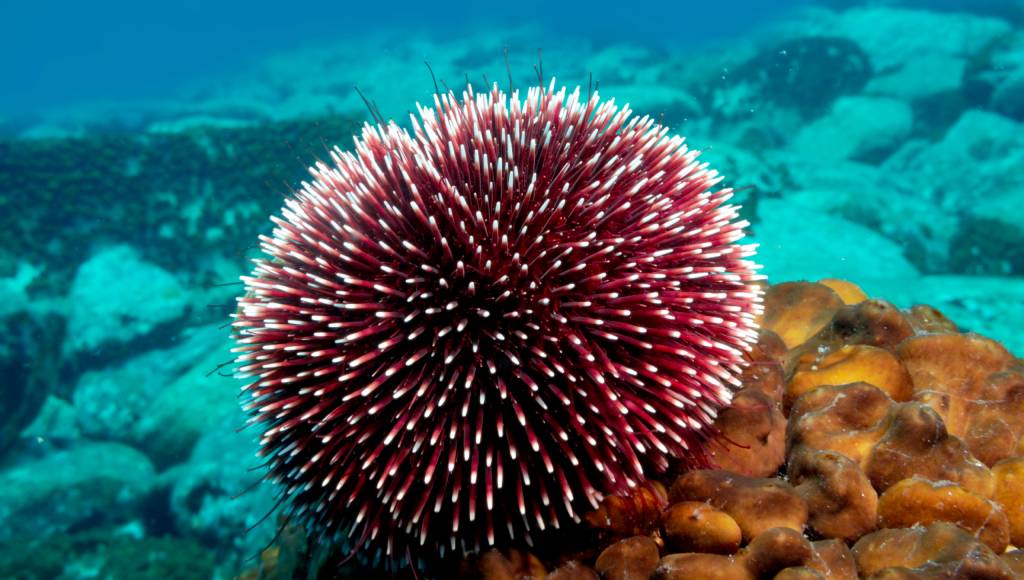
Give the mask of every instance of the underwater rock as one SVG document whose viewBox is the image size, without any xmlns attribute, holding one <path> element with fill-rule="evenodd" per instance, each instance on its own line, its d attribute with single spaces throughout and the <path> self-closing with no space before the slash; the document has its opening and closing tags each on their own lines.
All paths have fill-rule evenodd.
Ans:
<svg viewBox="0 0 1024 580">
<path fill-rule="evenodd" d="M 702 107 L 696 97 L 681 89 L 663 85 L 652 84 L 650 85 L 616 85 L 613 89 L 601 91 L 603 96 L 608 92 L 608 96 L 623 95 L 622 101 L 629 104 L 632 110 L 640 111 L 653 117 L 661 119 L 667 124 L 675 125 L 683 123 L 688 119 L 702 114 Z"/>
<path fill-rule="evenodd" d="M 858 96 L 842 98 L 835 102 L 830 113 L 807 126 L 794 137 L 791 148 L 803 158 L 827 161 L 850 159 L 882 159 L 900 146 L 910 133 L 913 125 L 913 114 L 909 105 L 902 101 L 887 98 Z"/>
<path fill-rule="evenodd" d="M 0 471 L 0 517 L 5 523 L 0 529 L 0 537 L 7 539 L 24 534 L 43 536 L 68 530 L 85 522 L 94 525 L 118 523 L 138 513 L 139 504 L 156 480 L 153 466 L 143 454 L 129 447 L 114 443 L 83 442 L 66 450 L 58 451 L 37 459 L 25 461 Z"/>
<path fill-rule="evenodd" d="M 91 437 L 135 444 L 146 444 L 146 434 L 137 430 L 142 420 L 151 412 L 160 413 L 153 408 L 164 391 L 210 352 L 222 346 L 226 339 L 225 333 L 215 325 L 189 329 L 175 334 L 174 339 L 178 344 L 170 348 L 153 350 L 115 366 L 87 371 L 79 378 L 72 397 L 78 423 L 83 433 Z M 217 382 L 211 378 L 211 386 Z"/>
<path fill-rule="evenodd" d="M 187 461 L 171 468 L 160 476 L 160 485 L 169 488 L 170 509 L 179 532 L 212 547 L 225 559 L 233 558 L 240 562 L 253 556 L 265 547 L 274 534 L 277 524 L 272 516 L 260 524 L 261 519 L 275 507 L 274 486 L 267 484 L 254 485 L 259 481 L 262 471 L 255 469 L 259 462 L 256 453 L 258 446 L 249 431 L 237 431 L 244 424 L 244 417 L 236 411 L 232 416 L 210 424 L 209 429 L 199 440 Z"/>
<path fill-rule="evenodd" d="M 762 220 L 753 226 L 753 236 L 760 244 L 758 256 L 766 271 L 771 272 L 774 279 L 785 280 L 818 279 L 824 272 L 840 278 L 855 279 L 871 294 L 888 294 L 895 286 L 905 284 L 905 280 L 918 278 L 917 269 L 908 261 L 900 245 L 876 232 L 843 219 L 777 200 L 763 200 L 759 210 Z"/>
<path fill-rule="evenodd" d="M 1024 165 L 1024 126 L 1006 117 L 987 111 L 969 110 L 949 129 L 941 140 L 933 144 L 909 143 L 883 163 L 883 170 L 900 174 L 924 196 L 942 200 L 942 209 L 947 215 L 957 219 L 955 223 L 935 232 L 933 242 L 945 247 L 946 261 L 934 269 L 941 272 L 981 274 L 1013 274 L 1024 272 L 1024 256 L 1017 245 L 1024 237 L 1024 227 L 1016 217 L 1021 193 L 1024 189 L 1024 175 L 1017 169 Z"/>
<path fill-rule="evenodd" d="M 992 97 L 992 104 L 993 108 L 1001 113 L 1020 121 L 1024 121 L 1024 70 L 1019 70 L 1016 74 L 1004 80 L 995 87 Z"/>
<path fill-rule="evenodd" d="M 814 116 L 826 110 L 839 96 L 859 93 L 871 76 L 871 68 L 867 56 L 856 43 L 846 39 L 822 36 L 810 36 L 787 40 L 765 47 L 750 59 L 723 74 L 711 84 L 700 88 L 700 95 L 710 112 L 720 118 L 729 119 L 749 117 L 752 111 L 768 106 L 798 111 L 800 115 Z M 828 83 L 821 83 L 822 78 L 831 79 Z"/>
<path fill-rule="evenodd" d="M 132 430 L 132 436 L 158 466 L 162 467 L 183 461 L 191 452 L 197 440 L 214 426 L 225 422 L 237 429 L 243 424 L 237 420 L 237 406 L 238 382 L 226 369 L 231 357 L 228 343 L 222 342 L 207 350 L 204 358 L 197 358 L 189 370 L 169 384 L 163 385 Z"/>
<path fill-rule="evenodd" d="M 45 580 L 59 578 L 63 580 L 94 578 L 126 580 L 208 580 L 215 575 L 215 563 L 213 555 L 195 542 L 170 536 L 154 537 L 139 537 L 132 530 L 116 529 L 93 529 L 44 537 L 20 537 L 0 545 L 0 577 L 23 580 Z"/>
<path fill-rule="evenodd" d="M 950 242 L 949 261 L 950 271 L 968 274 L 990 274 L 1012 276 L 1024 273 L 1024 230 L 1009 213 L 992 218 L 980 215 L 979 208 L 975 208 L 974 215 L 965 216 L 960 222 L 955 234 Z M 1012 202 L 1011 196 L 1004 196 L 1006 202 Z"/>
<path fill-rule="evenodd" d="M 22 438 L 34 439 L 40 443 L 62 443 L 74 441 L 81 437 L 81 432 L 76 420 L 76 414 L 72 404 L 50 394 L 46 399 L 34 420 L 21 433 Z"/>
<path fill-rule="evenodd" d="M 853 40 L 867 52 L 876 74 L 884 74 L 931 55 L 941 55 L 953 57 L 965 57 L 979 51 L 988 43 L 1011 30 L 1011 26 L 1003 20 L 961 13 L 940 13 L 927 10 L 916 10 L 880 7 L 863 7 L 848 10 L 841 14 L 836 32 Z M 935 31 L 941 31 L 942 41 L 936 42 Z"/>
<path fill-rule="evenodd" d="M 17 314 L 0 319 L 0 413 L 0 457 L 19 439 L 22 430 L 34 420 L 40 411 L 48 394 L 54 390 L 58 382 L 58 369 L 60 357 L 60 346 L 63 336 L 64 320 L 55 315 L 43 315 L 35 316 L 27 312 Z"/>
<path fill-rule="evenodd" d="M 966 67 L 966 58 L 941 54 L 928 54 L 907 62 L 897 70 L 873 78 L 865 88 L 865 94 L 889 97 L 909 102 L 949 92 L 959 92 Z"/>
<path fill-rule="evenodd" d="M 39 303 L 30 299 L 29 288 L 43 272 L 42 268 L 26 262 L 19 262 L 7 265 L 12 267 L 12 271 L 7 271 L 0 278 L 0 319 L 30 309 L 41 311 Z"/>
<path fill-rule="evenodd" d="M 0 191 L 6 192 L 4 210 L 0 215 L 0 247 L 37 269 L 56 295 L 64 295 L 78 266 L 87 260 L 97 240 L 121 240 L 143 253 L 142 259 L 174 272 L 189 273 L 210 256 L 226 256 L 240 263 L 249 240 L 279 203 L 279 185 L 305 177 L 305 164 L 294 161 L 297 156 L 310 161 L 323 152 L 323 142 L 341 142 L 358 128 L 359 120 L 352 116 L 323 116 L 311 119 L 265 123 L 245 128 L 197 128 L 178 133 L 125 133 L 91 134 L 71 139 L 0 139 Z M 92 320 L 99 325 L 114 324 L 118 321 Z M 118 291 L 117 285 L 108 284 L 107 290 Z"/>
<path fill-rule="evenodd" d="M 788 204 L 807 208 L 839 217 L 867 228 L 900 244 L 905 256 L 919 271 L 947 270 L 949 238 L 957 230 L 958 218 L 941 209 L 926 190 L 918 190 L 902 171 L 883 170 L 876 166 L 854 161 L 813 161 L 778 152 L 772 152 L 764 155 L 773 166 L 785 165 L 788 185 L 783 191 L 782 199 Z M 813 276 L 834 275 L 834 271 L 824 270 Z M 904 151 L 910 146 L 905 146 L 896 153 Z"/>
<path fill-rule="evenodd" d="M 1024 107 L 1019 98 L 1022 78 L 1024 74 L 1024 31 L 1017 30 L 993 40 L 968 60 L 963 82 L 965 95 L 973 106 L 981 108 L 991 108 L 1000 113 L 1020 121 L 1024 121 Z"/>
<path fill-rule="evenodd" d="M 131 246 L 120 245 L 107 248 L 95 254 L 78 269 L 68 295 L 69 307 L 67 337 L 64 348 L 68 354 L 92 350 L 107 345 L 122 345 L 143 337 L 163 324 L 176 320 L 185 314 L 189 301 L 188 293 L 171 273 L 142 259 Z"/>
</svg>

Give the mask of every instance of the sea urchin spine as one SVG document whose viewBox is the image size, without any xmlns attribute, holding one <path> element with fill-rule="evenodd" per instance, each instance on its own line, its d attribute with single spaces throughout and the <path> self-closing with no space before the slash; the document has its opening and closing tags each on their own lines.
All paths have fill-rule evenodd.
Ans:
<svg viewBox="0 0 1024 580">
<path fill-rule="evenodd" d="M 626 490 L 674 462 L 700 462 L 707 428 L 732 394 L 744 350 L 753 342 L 760 299 L 751 247 L 739 244 L 744 228 L 726 190 L 711 191 L 720 178 L 662 126 L 614 105 L 561 90 L 531 88 L 524 99 L 499 91 L 438 94 L 433 109 L 420 107 L 411 133 L 393 124 L 365 127 L 352 152 L 334 151 L 287 204 L 271 236 L 260 238 L 267 258 L 256 261 L 234 321 L 240 374 L 250 377 L 246 410 L 262 430 L 261 451 L 294 514 L 320 533 L 393 564 L 406 558 L 530 539 L 535 532 L 575 521 L 604 496 Z"/>
</svg>

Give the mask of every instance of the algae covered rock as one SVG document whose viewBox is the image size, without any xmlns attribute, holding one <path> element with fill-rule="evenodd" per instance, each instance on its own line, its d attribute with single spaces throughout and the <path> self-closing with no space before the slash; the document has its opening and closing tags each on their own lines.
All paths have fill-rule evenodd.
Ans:
<svg viewBox="0 0 1024 580">
<path fill-rule="evenodd" d="M 0 519 L 6 523 L 0 530 L 0 537 L 7 538 L 23 534 L 46 535 L 67 530 L 86 522 L 93 525 L 103 522 L 113 523 L 132 516 L 155 481 L 155 470 L 145 455 L 129 447 L 113 443 L 83 442 L 66 450 L 58 451 L 35 460 L 26 460 L 0 471 Z"/>
<path fill-rule="evenodd" d="M 114 366 L 86 371 L 79 379 L 72 396 L 78 424 L 87 436 L 137 445 L 146 443 L 145 433 L 137 430 L 150 413 L 161 413 L 154 407 L 165 391 L 213 350 L 222 346 L 227 337 L 215 325 L 190 329 L 174 335 L 174 345 L 167 348 L 151 350 Z M 211 377 L 210 386 L 221 384 Z M 187 398 L 192 396 L 181 394 Z"/>
<path fill-rule="evenodd" d="M 175 276 L 156 265 L 142 259 L 135 250 L 128 246 L 121 245 L 104 249 L 94 255 L 79 268 L 72 283 L 68 298 L 68 337 L 64 347 L 67 352 L 87 351 L 108 344 L 124 344 L 145 336 L 160 325 L 173 321 L 185 313 L 188 305 L 188 293 Z"/>
<path fill-rule="evenodd" d="M 183 535 L 199 540 L 205 545 L 214 547 L 227 556 L 249 557 L 259 552 L 273 537 L 279 523 L 275 517 L 266 517 L 274 509 L 276 501 L 274 485 L 269 482 L 259 482 L 265 471 L 257 468 L 260 461 L 256 454 L 258 446 L 251 432 L 238 430 L 245 418 L 238 411 L 215 424 L 198 441 L 188 460 L 167 470 L 161 477 L 161 486 L 166 486 L 169 492 L 170 510 L 177 528 Z"/>
<path fill-rule="evenodd" d="M 232 359 L 228 344 L 224 342 L 210 349 L 203 358 L 197 358 L 188 371 L 161 388 L 138 422 L 132 427 L 132 436 L 149 455 L 157 465 L 164 466 L 180 462 L 187 458 L 197 440 L 210 430 L 225 424 L 233 428 L 238 428 L 242 425 L 237 419 L 239 383 L 232 375 L 217 373 L 219 368 Z"/>
<path fill-rule="evenodd" d="M 804 158 L 828 160 L 883 158 L 898 148 L 909 135 L 913 124 L 913 114 L 909 105 L 902 101 L 877 97 L 846 97 L 837 101 L 829 114 L 811 124 L 797 134 L 791 147 Z"/>
</svg>

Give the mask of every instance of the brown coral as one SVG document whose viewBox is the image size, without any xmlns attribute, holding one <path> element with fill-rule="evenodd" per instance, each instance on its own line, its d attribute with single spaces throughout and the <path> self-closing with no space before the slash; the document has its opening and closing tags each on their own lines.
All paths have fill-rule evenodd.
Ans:
<svg viewBox="0 0 1024 580">
<path fill-rule="evenodd" d="M 882 300 L 870 299 L 854 285 L 838 280 L 770 286 L 766 291 L 764 323 L 746 361 L 732 406 L 718 412 L 710 454 L 721 469 L 692 471 L 677 477 L 668 492 L 655 481 L 629 495 L 604 498 L 597 510 L 582 516 L 593 536 L 576 536 L 568 551 L 545 561 L 555 568 L 549 579 L 639 578 L 757 580 L 837 579 L 1008 578 L 1024 574 L 1024 551 L 1000 553 L 1010 544 L 1024 545 L 1024 365 L 998 344 L 980 336 L 959 334 L 955 324 L 934 308 L 919 305 L 905 312 Z M 542 574 L 541 562 L 515 551 L 475 559 L 496 579 Z M 814 537 L 827 539 L 811 543 L 802 535 L 805 526 Z M 542 545 L 539 553 L 548 553 L 561 548 Z"/>
<path fill-rule="evenodd" d="M 544 580 L 600 580 L 598 573 L 593 569 L 580 563 L 579 561 L 574 560 L 560 566 L 547 575 Z"/>
<path fill-rule="evenodd" d="M 769 396 L 758 390 L 744 389 L 735 396 L 732 405 L 720 412 L 714 424 L 716 445 L 709 446 L 709 453 L 716 466 L 739 474 L 757 477 L 773 476 L 785 460 L 785 441 L 786 419 Z"/>
<path fill-rule="evenodd" d="M 833 450 L 845 455 L 864 467 L 873 447 L 883 437 L 887 425 L 883 423 L 894 403 L 887 394 L 876 387 L 865 383 L 855 383 L 847 385 L 824 387 L 809 392 L 796 401 L 790 413 L 787 434 L 787 447 L 791 453 L 802 446 L 812 449 Z"/>
<path fill-rule="evenodd" d="M 803 450 L 792 457 L 788 466 L 789 478 L 796 491 L 805 501 L 809 510 L 809 527 L 824 537 L 848 540 L 855 540 L 874 529 L 877 517 L 878 497 L 869 480 L 856 463 L 844 455 L 833 451 Z"/>
<path fill-rule="evenodd" d="M 953 333 L 959 332 L 958 326 L 936 308 L 926 305 L 915 305 L 906 314 L 908 320 L 917 334 L 930 334 Z"/>
<path fill-rule="evenodd" d="M 784 373 L 783 362 L 786 356 L 787 349 L 781 338 L 777 334 L 765 329 L 761 329 L 756 342 L 746 356 L 747 364 L 740 377 L 744 390 L 757 390 L 766 394 L 777 404 L 781 402 L 784 385 Z"/>
<path fill-rule="evenodd" d="M 935 387 L 917 391 L 915 399 L 928 405 L 942 416 L 950 432 L 964 439 L 972 453 L 986 465 L 991 465 L 1000 460 L 1020 452 L 1022 437 L 1024 433 L 1024 372 L 1015 364 L 1008 370 L 998 370 L 983 378 L 978 376 L 937 382 Z"/>
<path fill-rule="evenodd" d="M 835 292 L 846 305 L 855 305 L 868 299 L 867 294 L 857 285 L 849 281 L 832 278 L 826 278 L 818 281 L 818 284 L 828 287 Z"/>
<path fill-rule="evenodd" d="M 793 375 L 786 387 L 784 405 L 788 409 L 799 396 L 821 386 L 830 385 L 840 385 L 858 382 L 868 383 L 884 391 L 895 401 L 906 401 L 911 398 L 913 391 L 910 375 L 896 356 L 884 349 L 867 345 L 845 345 L 823 356 L 817 352 L 806 353 L 796 361 Z"/>
<path fill-rule="evenodd" d="M 660 557 L 658 547 L 654 540 L 645 536 L 637 536 L 618 541 L 607 548 L 598 556 L 594 567 L 604 580 L 647 580 L 653 573 L 659 562 Z"/>
<path fill-rule="evenodd" d="M 996 482 L 993 500 L 1002 507 L 1008 518 L 1011 543 L 1019 547 L 1024 547 L 1024 457 L 1017 457 L 1004 460 L 993 466 L 992 471 Z"/>
<path fill-rule="evenodd" d="M 856 562 L 852 552 L 845 542 L 834 539 L 812 542 L 813 556 L 805 566 L 817 571 L 825 578 L 831 580 L 856 580 L 858 576 Z"/>
<path fill-rule="evenodd" d="M 919 524 L 925 525 L 942 521 L 953 523 L 976 536 L 996 553 L 1004 551 L 1009 543 L 1009 524 L 1006 515 L 998 505 L 987 499 L 949 482 L 934 482 L 915 477 L 904 480 L 888 488 L 880 497 L 878 503 L 878 519 L 880 527 L 889 528 L 908 527 Z"/>
<path fill-rule="evenodd" d="M 516 550 L 509 550 L 506 554 L 495 550 L 491 550 L 479 556 L 473 571 L 466 575 L 470 577 L 477 577 L 483 580 L 518 580 L 526 578 L 544 578 L 546 574 L 544 566 L 535 555 Z"/>
<path fill-rule="evenodd" d="M 954 577 L 972 578 L 1013 578 L 1008 566 L 998 558 L 992 550 L 973 536 L 952 524 L 943 522 L 924 527 L 879 530 L 863 537 L 852 547 L 860 575 L 875 578 L 885 577 L 904 578 L 908 576 L 873 576 L 887 570 L 897 568 L 914 569 L 918 568 L 952 572 L 959 568 L 964 571 L 970 570 L 978 575 L 963 575 Z"/>
<path fill-rule="evenodd" d="M 732 554 L 739 549 L 742 539 L 742 532 L 739 526 L 731 516 L 707 503 L 688 501 L 684 501 L 671 506 L 664 515 L 664 525 L 666 548 L 676 552 L 699 552 L 721 554 Z"/>
<path fill-rule="evenodd" d="M 791 282 L 770 286 L 764 294 L 764 314 L 761 327 L 773 332 L 782 339 L 787 348 L 791 349 L 802 344 L 816 334 L 830 322 L 835 314 L 843 305 L 842 299 L 831 289 L 823 285 L 806 282 Z"/>
<path fill-rule="evenodd" d="M 990 471 L 972 456 L 963 441 L 948 434 L 940 417 L 933 409 L 920 403 L 905 403 L 894 405 L 887 419 L 888 426 L 882 438 L 872 449 L 864 468 L 865 472 L 877 490 L 885 490 L 899 481 L 916 476 L 937 480 L 946 480 L 958 483 L 965 488 L 984 497 L 991 497 L 994 490 L 994 480 Z"/>
<path fill-rule="evenodd" d="M 1001 344 L 990 339 L 970 334 L 933 334 L 913 337 L 900 344 L 896 352 L 909 372 L 916 391 L 933 390 L 957 395 L 968 400 L 976 399 L 985 379 L 997 372 L 1008 370 L 1016 360 Z"/>
<path fill-rule="evenodd" d="M 766 530 L 753 539 L 748 546 L 733 556 L 698 553 L 671 554 L 662 559 L 657 566 L 653 578 L 660 580 L 689 580 L 695 578 L 737 580 L 771 578 L 783 570 L 792 567 L 802 567 L 815 558 L 815 552 L 810 542 L 798 532 L 787 528 L 774 528 Z"/>
<path fill-rule="evenodd" d="M 739 526 L 745 539 L 749 541 L 768 529 L 782 527 L 802 532 L 808 516 L 806 504 L 790 485 L 777 479 L 747 477 L 720 470 L 702 470 L 690 472 L 677 479 L 669 491 L 669 500 L 674 503 L 686 501 L 706 502 L 730 515 Z"/>
</svg>

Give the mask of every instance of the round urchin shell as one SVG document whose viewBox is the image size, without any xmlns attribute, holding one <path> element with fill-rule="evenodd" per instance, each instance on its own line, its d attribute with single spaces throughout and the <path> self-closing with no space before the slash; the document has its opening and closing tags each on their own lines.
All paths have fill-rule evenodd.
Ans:
<svg viewBox="0 0 1024 580">
<path fill-rule="evenodd" d="M 420 107 L 410 132 L 392 124 L 365 127 L 352 152 L 335 151 L 311 170 L 313 179 L 288 200 L 271 236 L 261 237 L 265 259 L 256 260 L 234 321 L 240 373 L 252 378 L 245 407 L 262 431 L 261 452 L 295 515 L 319 533 L 340 538 L 342 546 L 388 562 L 528 541 L 536 532 L 574 522 L 604 496 L 626 490 L 673 463 L 700 463 L 708 426 L 732 394 L 744 352 L 755 337 L 755 318 L 761 307 L 751 246 L 739 245 L 746 223 L 738 220 L 729 189 L 713 190 L 719 178 L 663 126 L 609 103 L 552 85 L 529 89 L 525 99 L 499 91 L 437 95 L 432 109 Z"/>
</svg>

